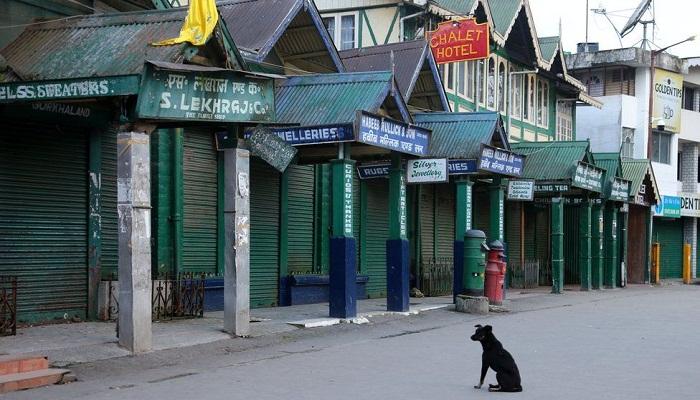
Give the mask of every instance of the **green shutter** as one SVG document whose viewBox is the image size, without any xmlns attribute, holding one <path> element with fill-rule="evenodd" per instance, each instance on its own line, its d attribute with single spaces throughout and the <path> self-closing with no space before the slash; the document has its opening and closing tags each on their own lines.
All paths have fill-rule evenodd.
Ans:
<svg viewBox="0 0 700 400">
<path fill-rule="evenodd" d="M 279 269 L 279 220 L 280 174 L 271 167 L 259 159 L 251 157 L 250 162 L 250 176 L 251 194 L 250 201 L 251 235 L 250 260 L 250 287 L 251 307 L 267 307 L 276 305 L 278 297 Z"/>
<path fill-rule="evenodd" d="M 366 185 L 367 195 L 367 210 L 366 215 L 362 215 L 362 218 L 367 227 L 366 232 L 366 237 L 363 244 L 365 248 L 367 274 L 369 278 L 367 285 L 367 292 L 369 297 L 386 297 L 386 242 L 389 236 L 389 218 L 388 213 L 389 199 L 389 183 L 388 179 L 372 179 L 367 181 Z"/>
<path fill-rule="evenodd" d="M 435 256 L 435 245 L 434 234 L 435 224 L 434 203 L 435 189 L 434 185 L 421 185 L 419 189 L 420 197 L 420 207 L 419 205 L 420 219 L 421 263 L 422 265 L 430 263 Z"/>
<path fill-rule="evenodd" d="M 294 165 L 289 167 L 288 212 L 288 274 L 309 274 L 314 272 L 314 212 L 315 174 L 313 165 Z"/>
<path fill-rule="evenodd" d="M 436 219 L 436 234 L 437 242 L 435 245 L 437 249 L 437 255 L 443 263 L 448 260 L 452 260 L 454 255 L 455 210 L 455 186 L 452 184 L 440 184 L 434 186 L 437 198 Z"/>
<path fill-rule="evenodd" d="M 215 148 L 213 136 L 209 131 L 188 129 L 184 135 L 183 176 L 184 205 L 183 226 L 183 272 L 190 272 L 216 274 L 217 270 L 217 215 L 218 195 L 217 172 L 217 158 L 218 154 Z"/>
<path fill-rule="evenodd" d="M 18 321 L 35 321 L 74 315 L 84 318 L 87 304 L 87 220 L 88 200 L 87 171 L 88 159 L 87 134 L 64 127 L 60 129 L 45 125 L 5 123 L 0 128 L 0 275 L 14 275 L 18 277 Z"/>
<path fill-rule="evenodd" d="M 580 206 L 576 205 L 564 205 L 564 246 L 565 284 L 575 284 L 580 283 L 579 262 L 579 250 L 580 246 L 579 233 L 579 228 Z"/>
<path fill-rule="evenodd" d="M 117 146 L 116 140 L 117 136 L 117 130 L 107 130 L 102 135 L 102 156 L 101 177 L 102 179 L 101 188 L 102 210 L 101 208 L 102 246 L 101 273 L 103 277 L 109 279 L 113 277 L 117 279 L 118 261 L 118 243 L 117 220 Z"/>
<path fill-rule="evenodd" d="M 521 209 L 524 205 L 524 202 L 506 201 L 505 205 L 506 221 L 505 238 L 507 245 L 507 261 L 511 266 L 520 265 L 521 261 Z"/>
<path fill-rule="evenodd" d="M 660 274 L 662 279 L 678 279 L 682 278 L 683 230 L 683 226 L 682 219 L 667 220 L 655 218 L 653 222 L 653 240 L 659 242 L 661 247 Z"/>
</svg>

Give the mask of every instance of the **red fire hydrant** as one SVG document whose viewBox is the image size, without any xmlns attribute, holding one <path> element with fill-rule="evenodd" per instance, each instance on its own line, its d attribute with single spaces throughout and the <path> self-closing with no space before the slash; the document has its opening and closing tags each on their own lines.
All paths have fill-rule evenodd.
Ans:
<svg viewBox="0 0 700 400">
<path fill-rule="evenodd" d="M 490 251 L 489 249 L 485 275 L 485 281 L 484 285 L 485 295 L 489 299 L 489 303 L 493 305 L 501 305 L 503 300 L 503 290 L 506 270 L 506 266 L 504 252 L 504 245 L 498 240 L 497 240 L 489 244 Z"/>
</svg>

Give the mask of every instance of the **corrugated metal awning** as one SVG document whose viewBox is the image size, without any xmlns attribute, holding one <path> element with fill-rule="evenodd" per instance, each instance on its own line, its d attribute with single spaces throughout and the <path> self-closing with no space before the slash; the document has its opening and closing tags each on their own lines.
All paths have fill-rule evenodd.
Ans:
<svg viewBox="0 0 700 400">
<path fill-rule="evenodd" d="M 439 113 L 414 113 L 414 119 L 417 126 L 432 130 L 430 153 L 434 157 L 458 159 L 475 159 L 479 157 L 482 144 L 491 145 L 506 149 L 510 149 L 500 116 L 497 112 L 483 112 L 461 113 L 437 112 Z"/>
</svg>

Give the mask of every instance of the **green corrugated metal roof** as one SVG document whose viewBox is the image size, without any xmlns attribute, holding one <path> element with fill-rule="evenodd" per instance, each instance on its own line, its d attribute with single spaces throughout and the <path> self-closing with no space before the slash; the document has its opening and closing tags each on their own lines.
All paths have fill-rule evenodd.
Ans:
<svg viewBox="0 0 700 400">
<path fill-rule="evenodd" d="M 391 72 L 367 72 L 365 73 L 346 73 L 299 76 L 279 81 L 276 90 L 275 96 L 277 121 L 284 123 L 297 123 L 303 125 L 340 124 L 354 123 L 357 109 L 375 113 L 392 93 L 393 78 Z M 400 107 L 406 108 L 397 88 L 393 97 Z"/>
<path fill-rule="evenodd" d="M 610 193 L 610 187 L 615 177 L 622 178 L 622 174 L 620 154 L 618 153 L 593 153 L 594 164 L 597 166 L 606 170 L 603 194 L 604 193 Z"/>
<path fill-rule="evenodd" d="M 503 129 L 499 113 L 493 112 L 455 113 L 443 112 L 436 112 L 434 113 L 415 113 L 414 118 L 416 125 L 432 130 L 430 150 L 431 156 L 445 158 L 479 158 L 481 144 L 492 144 L 494 135 L 498 135 L 498 137 L 505 147 L 509 148 Z"/>
<path fill-rule="evenodd" d="M 580 161 L 591 163 L 593 161 L 589 151 L 589 141 L 556 141 L 554 142 L 524 142 L 511 144 L 513 151 L 520 154 L 526 155 L 523 177 L 526 178 L 540 180 L 563 180 L 570 179 L 577 164 Z"/>
<path fill-rule="evenodd" d="M 522 6 L 522 0 L 489 0 L 488 2 L 493 20 L 494 29 L 504 37 L 507 31 L 510 27 L 520 11 Z"/>
<path fill-rule="evenodd" d="M 650 167 L 649 161 L 645 159 L 638 159 L 634 160 L 624 160 L 621 162 L 622 168 L 622 174 L 624 178 L 630 180 L 632 183 L 630 188 L 630 192 L 632 196 L 636 195 L 638 192 Z"/>
<path fill-rule="evenodd" d="M 438 7 L 456 14 L 463 15 L 468 15 L 474 8 L 477 0 L 431 0 L 430 2 Z"/>
<path fill-rule="evenodd" d="M 551 62 L 555 55 L 559 45 L 560 40 L 560 36 L 554 36 L 550 37 L 542 37 L 538 38 L 538 40 L 541 52 L 542 58 L 548 62 Z"/>
</svg>

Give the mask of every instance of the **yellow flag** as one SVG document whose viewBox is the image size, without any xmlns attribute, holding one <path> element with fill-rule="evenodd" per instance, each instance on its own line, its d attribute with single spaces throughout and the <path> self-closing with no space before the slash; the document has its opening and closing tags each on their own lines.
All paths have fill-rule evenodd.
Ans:
<svg viewBox="0 0 700 400">
<path fill-rule="evenodd" d="M 188 13 L 180 32 L 179 37 L 154 43 L 151 45 L 160 46 L 172 45 L 185 42 L 198 46 L 204 45 L 212 33 L 218 21 L 218 13 L 215 0 L 190 0 Z"/>
</svg>

